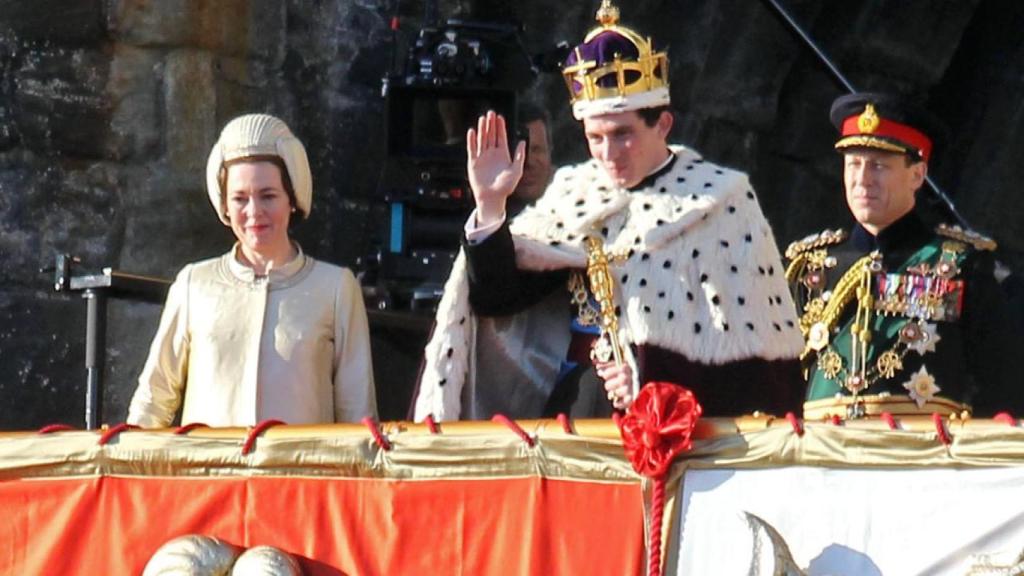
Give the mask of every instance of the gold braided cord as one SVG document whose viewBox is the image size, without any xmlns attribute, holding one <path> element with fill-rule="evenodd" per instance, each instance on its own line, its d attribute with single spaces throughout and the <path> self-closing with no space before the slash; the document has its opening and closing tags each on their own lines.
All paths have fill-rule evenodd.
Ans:
<svg viewBox="0 0 1024 576">
<path fill-rule="evenodd" d="M 960 226 L 956 225 L 951 226 L 946 224 L 941 224 L 936 228 L 936 232 L 940 235 L 962 241 L 971 244 L 976 250 L 994 251 L 997 247 L 997 243 L 992 239 L 971 230 L 963 230 Z"/>
<path fill-rule="evenodd" d="M 794 283 L 802 273 L 806 265 L 808 258 L 807 253 L 801 253 L 793 257 L 785 272 L 785 276 L 787 283 Z"/>
<path fill-rule="evenodd" d="M 908 147 L 895 144 L 885 139 L 880 137 L 860 135 L 846 137 L 841 139 L 834 146 L 836 150 L 841 150 L 852 147 L 862 147 L 878 149 L 891 152 L 906 153 L 914 149 Z"/>
<path fill-rule="evenodd" d="M 785 256 L 788 260 L 796 257 L 801 253 L 824 247 L 841 243 L 846 239 L 848 234 L 845 230 L 839 229 L 832 230 L 826 229 L 820 233 L 804 239 L 793 242 L 786 249 Z"/>
<path fill-rule="evenodd" d="M 840 279 L 837 283 L 828 302 L 822 314 L 822 321 L 830 331 L 834 328 L 843 310 L 857 295 L 857 289 L 862 281 L 863 275 L 872 261 L 872 255 L 866 255 L 854 263 Z"/>
<path fill-rule="evenodd" d="M 854 263 L 842 276 L 837 283 L 830 298 L 822 311 L 811 310 L 804 314 L 801 320 L 801 330 L 804 331 L 805 324 L 809 330 L 810 315 L 819 314 L 813 321 L 823 323 L 828 333 L 832 332 L 846 306 L 853 301 L 857 294 L 857 290 L 862 280 L 864 274 L 872 260 L 872 255 L 866 255 Z M 800 355 L 801 361 L 805 361 L 814 351 L 808 344 Z"/>
</svg>

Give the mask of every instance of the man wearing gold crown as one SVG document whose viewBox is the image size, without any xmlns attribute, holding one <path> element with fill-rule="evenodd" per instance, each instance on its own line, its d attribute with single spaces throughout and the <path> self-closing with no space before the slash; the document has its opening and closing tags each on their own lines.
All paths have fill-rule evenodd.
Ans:
<svg viewBox="0 0 1024 576">
<path fill-rule="evenodd" d="M 479 419 L 502 413 L 516 417 L 543 417 L 563 412 L 578 416 L 603 416 L 628 407 L 643 382 L 668 381 L 692 388 L 709 415 L 798 410 L 803 389 L 796 360 L 802 343 L 776 244 L 746 175 L 705 161 L 696 151 L 666 142 L 672 123 L 665 53 L 652 51 L 651 42 L 617 23 L 618 12 L 606 0 L 598 14 L 601 22 L 572 53 L 564 67 L 575 117 L 582 122 L 592 159 L 559 170 L 543 196 L 511 222 L 506 221 L 506 202 L 523 170 L 523 142 L 510 154 L 503 117 L 488 112 L 467 135 L 469 179 L 477 205 L 467 224 L 464 246 L 446 286 L 425 360 L 414 408 L 414 419 Z"/>
<path fill-rule="evenodd" d="M 835 147 L 843 156 L 843 172 L 847 203 L 856 223 L 851 232 L 828 230 L 789 245 L 786 255 L 790 262 L 786 273 L 802 311 L 801 326 L 807 339 L 803 357 L 808 378 L 808 395 L 804 410 L 806 418 L 926 414 L 959 414 L 972 409 L 985 415 L 1021 407 L 1022 389 L 1011 371 L 1010 353 L 1022 350 L 1009 323 L 1002 295 L 993 275 L 992 240 L 950 225 L 927 226 L 915 211 L 916 195 L 926 180 L 936 122 L 928 113 L 904 99 L 890 95 L 862 93 L 839 97 L 832 106 L 831 119 L 842 134 Z"/>
</svg>

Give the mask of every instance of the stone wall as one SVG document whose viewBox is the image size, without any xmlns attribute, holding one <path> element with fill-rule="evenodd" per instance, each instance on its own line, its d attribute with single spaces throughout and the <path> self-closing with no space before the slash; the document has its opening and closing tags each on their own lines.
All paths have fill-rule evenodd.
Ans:
<svg viewBox="0 0 1024 576">
<path fill-rule="evenodd" d="M 311 218 L 296 229 L 296 237 L 312 255 L 348 265 L 371 250 L 382 231 L 383 209 L 377 190 L 384 153 L 384 108 L 379 85 L 395 55 L 390 20 L 400 5 L 399 59 L 426 11 L 422 0 L 283 1 L 277 0 L 0 0 L 0 399 L 0 429 L 31 428 L 56 421 L 81 426 L 84 401 L 84 302 L 52 291 L 50 274 L 39 273 L 59 251 L 80 256 L 82 271 L 107 267 L 170 278 L 184 263 L 224 252 L 233 239 L 208 207 L 202 176 L 207 154 L 221 125 L 239 113 L 262 110 L 283 117 L 309 148 L 316 193 Z M 626 22 L 650 33 L 670 52 L 673 103 L 679 113 L 674 138 L 697 148 L 713 160 L 749 171 L 780 242 L 847 221 L 826 109 L 842 89 L 761 0 L 634 0 L 621 4 Z M 858 3 L 782 0 L 859 88 L 897 90 L 920 95 L 950 126 L 950 139 L 931 169 L 936 180 L 975 226 L 997 237 L 1009 249 L 1002 257 L 1018 267 L 1024 266 L 1024 210 L 1014 186 L 1024 169 L 1024 141 L 1015 136 L 1024 126 L 1024 47 L 1018 37 L 1024 23 L 1024 4 L 987 0 L 867 0 Z M 525 24 L 524 43 L 532 53 L 547 50 L 560 40 L 577 41 L 590 26 L 597 1 L 560 3 L 556 19 L 547 0 L 504 1 L 440 1 L 438 13 L 484 19 L 517 19 Z M 160 311 L 157 305 L 116 302 L 111 305 L 105 421 L 121 421 Z M 378 373 L 386 418 L 400 417 L 416 362 L 414 345 L 382 335 L 375 356 L 389 368 Z M 565 163 L 586 155 L 579 129 L 569 115 L 560 77 L 545 76 L 531 89 L 555 116 L 556 160 Z"/>
</svg>

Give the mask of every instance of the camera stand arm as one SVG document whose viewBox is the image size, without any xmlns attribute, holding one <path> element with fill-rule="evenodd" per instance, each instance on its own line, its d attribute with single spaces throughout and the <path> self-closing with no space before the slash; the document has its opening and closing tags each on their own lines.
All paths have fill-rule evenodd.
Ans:
<svg viewBox="0 0 1024 576">
<path fill-rule="evenodd" d="M 85 414 L 86 429 L 96 429 L 101 419 L 107 316 L 107 300 L 112 297 L 160 304 L 165 300 L 170 284 L 168 280 L 126 273 L 104 268 L 101 274 L 73 276 L 72 265 L 81 261 L 67 254 L 57 254 L 54 269 L 54 289 L 58 292 L 80 292 L 87 302 L 86 350 L 85 364 L 87 375 Z"/>
</svg>

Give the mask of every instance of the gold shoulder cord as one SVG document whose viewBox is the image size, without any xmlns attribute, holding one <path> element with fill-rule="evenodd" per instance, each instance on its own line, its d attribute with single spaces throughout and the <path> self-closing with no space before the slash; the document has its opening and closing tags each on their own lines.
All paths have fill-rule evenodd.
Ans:
<svg viewBox="0 0 1024 576">
<path fill-rule="evenodd" d="M 807 324 L 808 333 L 816 325 L 818 334 L 825 338 L 824 342 L 817 342 L 814 347 L 810 341 L 801 355 L 801 359 L 806 359 L 812 350 L 819 350 L 823 347 L 845 308 L 854 298 L 859 296 L 858 289 L 865 281 L 865 277 L 870 283 L 870 265 L 877 258 L 873 253 L 863 257 L 854 263 L 840 278 L 833 290 L 831 296 L 822 310 L 813 312 L 814 318 L 801 319 L 801 327 Z"/>
<path fill-rule="evenodd" d="M 808 259 L 807 253 L 800 253 L 793 257 L 785 272 L 785 279 L 790 284 L 795 283 L 800 276 L 804 269 Z"/>
<path fill-rule="evenodd" d="M 874 310 L 874 298 L 871 287 L 872 271 L 872 265 L 863 267 L 857 279 L 855 291 L 858 304 L 854 321 L 850 329 L 852 338 L 851 345 L 851 367 L 861 379 L 857 383 L 864 383 L 867 367 L 867 349 L 872 336 L 870 324 L 872 311 Z M 859 391 L 859 387 L 854 385 L 854 395 Z"/>
<path fill-rule="evenodd" d="M 622 348 L 618 333 L 618 320 L 615 313 L 615 307 L 614 286 L 609 267 L 609 255 L 604 251 L 602 241 L 592 236 L 587 236 L 583 242 L 587 257 L 587 275 L 589 279 L 591 293 L 600 305 L 600 315 L 601 337 L 595 347 L 595 352 L 600 360 L 606 361 L 612 357 L 617 365 L 623 365 L 623 355 Z M 601 350 L 603 341 L 605 348 Z M 610 353 L 606 347 L 610 347 Z"/>
<path fill-rule="evenodd" d="M 879 257 L 873 253 L 859 259 L 838 281 L 831 297 L 822 314 L 822 320 L 830 330 L 835 326 L 843 309 L 855 296 L 859 296 L 859 288 L 864 284 L 865 279 L 870 283 L 870 264 Z"/>
</svg>

